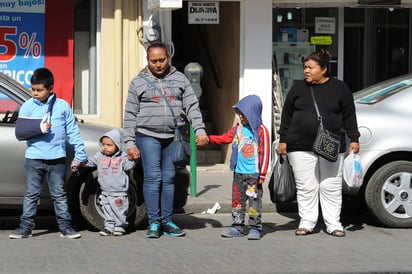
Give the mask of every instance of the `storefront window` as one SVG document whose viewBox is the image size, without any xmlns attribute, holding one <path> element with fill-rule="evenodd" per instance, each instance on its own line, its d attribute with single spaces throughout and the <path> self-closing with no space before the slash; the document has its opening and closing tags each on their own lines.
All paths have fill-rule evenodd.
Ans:
<svg viewBox="0 0 412 274">
<path fill-rule="evenodd" d="M 355 91 L 387 79 L 400 75 L 408 73 L 410 61 L 409 50 L 410 47 L 409 42 L 410 37 L 409 22 L 410 9 L 400 9 L 378 8 L 359 9 L 345 8 L 344 12 L 345 16 L 344 45 L 344 78 L 346 83 Z"/>
<path fill-rule="evenodd" d="M 285 96 L 295 81 L 303 79 L 303 61 L 305 57 L 315 50 L 322 48 L 328 49 L 332 56 L 332 75 L 337 76 L 338 34 L 338 8 L 273 8 L 273 53 L 276 58 L 277 67 L 280 77 L 283 95 Z"/>
<path fill-rule="evenodd" d="M 399 8 L 341 8 L 273 8 L 273 47 L 282 83 L 283 94 L 287 93 L 294 81 L 303 78 L 303 71 L 295 66 L 310 49 L 315 50 L 326 48 L 332 55 L 332 76 L 338 76 L 338 54 L 343 53 L 339 58 L 343 63 L 339 67 L 344 69 L 339 74 L 352 90 L 356 91 L 376 83 L 393 77 L 411 72 L 410 39 L 411 9 Z M 343 41 L 338 41 L 339 33 L 339 9 L 344 16 Z"/>
</svg>

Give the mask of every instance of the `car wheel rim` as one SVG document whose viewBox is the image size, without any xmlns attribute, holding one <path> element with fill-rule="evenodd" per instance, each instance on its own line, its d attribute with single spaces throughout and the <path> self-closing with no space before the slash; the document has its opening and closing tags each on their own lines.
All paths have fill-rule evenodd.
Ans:
<svg viewBox="0 0 412 274">
<path fill-rule="evenodd" d="M 394 174 L 387 179 L 384 184 L 382 188 L 381 195 L 381 200 L 385 210 L 393 216 L 397 218 L 408 218 L 412 217 L 412 205 L 411 201 L 412 193 L 412 173 L 402 172 Z"/>
</svg>

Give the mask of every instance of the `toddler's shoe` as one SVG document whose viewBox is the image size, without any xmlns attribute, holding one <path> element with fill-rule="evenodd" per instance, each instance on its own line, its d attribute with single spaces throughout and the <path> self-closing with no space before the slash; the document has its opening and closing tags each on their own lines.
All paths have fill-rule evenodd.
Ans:
<svg viewBox="0 0 412 274">
<path fill-rule="evenodd" d="M 248 236 L 248 240 L 259 240 L 261 236 L 261 233 L 256 229 L 250 229 L 249 232 Z"/>
<path fill-rule="evenodd" d="M 123 236 L 125 233 L 126 232 L 120 231 L 114 231 L 113 234 L 113 236 Z"/>
<path fill-rule="evenodd" d="M 245 235 L 240 231 L 234 227 L 232 225 L 228 230 L 223 232 L 221 235 L 221 236 L 226 238 L 241 237 Z"/>
<path fill-rule="evenodd" d="M 107 229 L 104 229 L 98 233 L 100 234 L 98 235 L 103 236 L 110 236 L 115 234 L 113 233 Z"/>
</svg>

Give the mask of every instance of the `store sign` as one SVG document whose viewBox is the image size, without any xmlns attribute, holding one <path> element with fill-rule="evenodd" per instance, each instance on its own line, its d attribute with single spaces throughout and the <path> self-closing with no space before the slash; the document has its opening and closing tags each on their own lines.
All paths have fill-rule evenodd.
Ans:
<svg viewBox="0 0 412 274">
<path fill-rule="evenodd" d="M 315 17 L 315 33 L 331 34 L 335 34 L 336 25 L 335 22 L 335 18 L 333 17 Z"/>
<path fill-rule="evenodd" d="M 332 45 L 332 36 L 311 36 L 310 41 L 311 44 L 316 45 Z"/>
<path fill-rule="evenodd" d="M 4 73 L 24 85 L 30 88 L 30 79 L 34 70 L 44 66 L 44 48 L 45 18 L 45 0 L 28 1 L 16 0 L 0 0 L 0 7 L 1 11 L 0 18 L 0 72 Z"/>
<path fill-rule="evenodd" d="M 188 24 L 219 24 L 219 2 L 188 2 Z"/>
<path fill-rule="evenodd" d="M 177 9 L 182 8 L 182 0 L 148 0 L 148 9 L 152 10 L 155 9 Z"/>
</svg>

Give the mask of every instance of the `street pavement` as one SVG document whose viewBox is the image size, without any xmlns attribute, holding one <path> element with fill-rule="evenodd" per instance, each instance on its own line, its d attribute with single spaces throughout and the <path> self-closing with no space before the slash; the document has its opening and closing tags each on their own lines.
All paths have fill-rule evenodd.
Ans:
<svg viewBox="0 0 412 274">
<path fill-rule="evenodd" d="M 412 229 L 391 229 L 380 227 L 369 219 L 366 212 L 351 208 L 341 218 L 348 235 L 342 238 L 332 237 L 326 233 L 321 221 L 312 235 L 298 237 L 293 234 L 299 221 L 295 209 L 292 205 L 286 210 L 280 210 L 270 203 L 268 191 L 265 192 L 263 215 L 263 237 L 258 241 L 250 241 L 245 237 L 230 239 L 220 237 L 220 233 L 228 228 L 231 224 L 230 206 L 231 202 L 231 172 L 224 165 L 220 166 L 199 167 L 197 171 L 196 197 L 190 196 L 184 212 L 173 216 L 174 222 L 186 230 L 186 236 L 178 238 L 164 235 L 158 239 L 145 239 L 146 228 L 144 224 L 122 237 L 103 237 L 75 220 L 83 238 L 76 240 L 63 239 L 59 237 L 53 214 L 40 212 L 33 237 L 29 239 L 12 240 L 7 237 L 18 223 L 19 214 L 0 214 L 0 273 L 165 273 L 412 273 L 412 263 L 410 259 L 412 236 Z M 212 207 L 217 201 L 222 207 L 215 214 L 201 213 Z"/>
<path fill-rule="evenodd" d="M 216 164 L 209 166 L 198 166 L 196 170 L 197 179 L 195 184 L 192 179 L 192 184 L 195 185 L 195 192 L 191 187 L 192 193 L 188 196 L 188 201 L 184 209 L 188 213 L 201 213 L 210 209 L 212 209 L 216 202 L 222 207 L 216 212 L 225 213 L 229 213 L 231 212 L 232 186 L 233 174 L 228 165 L 222 164 Z M 271 202 L 268 190 L 268 182 L 269 178 L 268 177 L 263 186 L 263 195 L 262 202 L 263 212 L 269 212 L 278 211 L 276 205 Z M 291 205 L 289 211 L 296 211 L 296 206 Z"/>
</svg>

